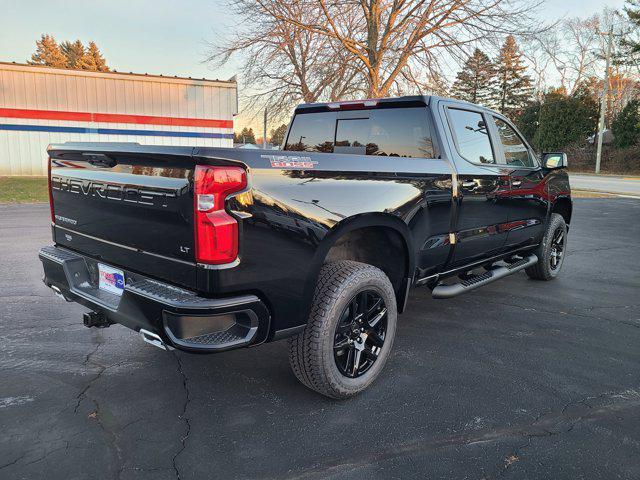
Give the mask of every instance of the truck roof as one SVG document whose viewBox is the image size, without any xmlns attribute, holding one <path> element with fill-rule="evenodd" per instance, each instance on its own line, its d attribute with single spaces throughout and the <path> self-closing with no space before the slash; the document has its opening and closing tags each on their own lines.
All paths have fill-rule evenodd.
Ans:
<svg viewBox="0 0 640 480">
<path fill-rule="evenodd" d="M 444 100 L 463 105 L 471 105 L 492 112 L 499 113 L 484 106 L 457 99 L 432 95 L 415 95 L 413 96 L 389 97 L 384 98 L 328 102 L 308 103 L 300 104 L 295 108 L 295 113 L 305 113 L 344 110 L 366 108 L 384 108 L 418 106 L 429 106 L 432 101 Z"/>
<path fill-rule="evenodd" d="M 415 95 L 417 96 L 407 96 L 357 100 L 329 102 L 311 103 L 307 103 L 298 105 L 295 110 L 296 113 L 307 113 L 319 111 L 326 111 L 356 109 L 363 107 L 361 106 L 372 108 L 387 108 L 395 106 L 424 106 L 429 105 L 430 100 L 430 96 Z"/>
</svg>

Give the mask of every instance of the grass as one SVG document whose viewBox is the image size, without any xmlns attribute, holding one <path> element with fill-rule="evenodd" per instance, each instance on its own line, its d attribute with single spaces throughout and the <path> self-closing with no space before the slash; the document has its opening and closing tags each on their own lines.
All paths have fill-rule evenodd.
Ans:
<svg viewBox="0 0 640 480">
<path fill-rule="evenodd" d="M 48 202 L 47 177 L 0 177 L 0 203 L 29 203 Z"/>
<path fill-rule="evenodd" d="M 616 195 L 607 193 L 590 191 L 586 190 L 582 190 L 572 189 L 571 194 L 573 198 L 609 198 L 616 197 Z"/>
</svg>

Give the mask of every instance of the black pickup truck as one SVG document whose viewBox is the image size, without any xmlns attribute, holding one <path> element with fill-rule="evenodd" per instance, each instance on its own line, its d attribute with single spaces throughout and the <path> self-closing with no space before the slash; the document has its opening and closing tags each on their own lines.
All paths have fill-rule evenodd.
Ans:
<svg viewBox="0 0 640 480">
<path fill-rule="evenodd" d="M 40 249 L 45 284 L 66 300 L 86 305 L 85 326 L 102 327 L 117 323 L 139 332 L 145 341 L 166 350 L 174 348 L 195 353 L 213 353 L 288 338 L 291 366 L 298 379 L 308 387 L 333 398 L 344 398 L 362 391 L 378 376 L 388 358 L 396 332 L 397 316 L 405 309 L 410 288 L 425 285 L 436 299 L 450 298 L 522 270 L 535 280 L 551 280 L 562 268 L 572 208 L 565 153 L 546 153 L 538 157 L 506 117 L 480 106 L 438 97 L 415 96 L 401 98 L 300 105 L 295 111 L 282 150 L 269 150 L 144 146 L 136 144 L 80 143 L 53 145 L 48 148 L 51 214 L 54 245 Z"/>
</svg>

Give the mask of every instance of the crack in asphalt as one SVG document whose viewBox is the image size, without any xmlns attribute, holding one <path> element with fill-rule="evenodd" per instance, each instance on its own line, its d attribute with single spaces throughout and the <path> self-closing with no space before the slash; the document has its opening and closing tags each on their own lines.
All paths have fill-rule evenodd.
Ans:
<svg viewBox="0 0 640 480">
<path fill-rule="evenodd" d="M 507 473 L 512 464 L 518 460 L 518 454 L 521 450 L 530 446 L 534 439 L 547 438 L 571 432 L 578 423 L 597 420 L 618 414 L 623 411 L 640 407 L 640 390 L 627 390 L 623 392 L 609 392 L 596 396 L 591 396 L 565 404 L 560 411 L 552 411 L 539 415 L 533 422 L 490 430 L 428 439 L 421 439 L 414 442 L 397 445 L 370 453 L 355 452 L 352 457 L 339 459 L 286 477 L 278 476 L 273 478 L 292 480 L 326 478 L 335 473 L 344 474 L 381 461 L 407 457 L 412 454 L 443 448 L 475 445 L 524 437 L 527 441 L 513 450 L 507 455 L 504 466 L 496 476 L 502 476 Z M 611 400 L 611 404 L 596 408 L 589 404 L 589 400 L 607 398 Z M 583 407 L 567 412 L 570 407 L 579 405 Z"/>
<path fill-rule="evenodd" d="M 534 439 L 546 438 L 568 433 L 572 431 L 577 424 L 584 420 L 602 418 L 610 414 L 614 414 L 627 408 L 626 406 L 621 406 L 614 404 L 595 410 L 590 401 L 611 398 L 613 399 L 620 398 L 631 401 L 628 408 L 632 408 L 637 405 L 640 405 L 640 392 L 636 390 L 627 390 L 621 393 L 615 392 L 608 392 L 598 395 L 586 397 L 566 403 L 562 408 L 559 416 L 551 412 L 539 415 L 530 426 L 534 427 L 539 424 L 544 425 L 548 424 L 551 419 L 559 418 L 559 420 L 549 428 L 543 428 L 541 432 L 527 433 L 523 433 L 527 440 L 527 442 L 513 449 L 505 458 L 505 464 L 496 477 L 501 478 L 507 474 L 513 464 L 519 460 L 522 450 L 531 446 Z M 586 409 L 579 410 L 579 414 L 569 418 L 567 422 L 568 426 L 559 429 L 565 422 L 566 412 L 570 407 L 581 405 Z"/>
<path fill-rule="evenodd" d="M 97 374 L 93 376 L 76 396 L 76 403 L 73 411 L 76 415 L 89 390 L 94 383 L 99 380 L 106 370 L 125 362 L 118 362 L 114 364 L 106 366 L 93 360 L 93 357 L 104 344 L 101 338 L 98 338 L 98 342 L 93 350 L 86 355 L 82 364 L 83 368 L 90 364 L 98 369 Z M 124 469 L 124 463 L 121 449 L 117 441 L 117 435 L 103 422 L 101 414 L 100 404 L 98 400 L 91 398 L 96 410 L 90 414 L 95 419 L 99 426 L 106 436 L 106 442 L 109 449 L 113 451 L 118 459 L 119 468 L 114 473 L 114 478 L 119 479 Z"/>
<path fill-rule="evenodd" d="M 640 324 L 636 323 L 634 323 L 627 321 L 620 321 L 620 323 L 636 328 L 640 328 Z"/>
<path fill-rule="evenodd" d="M 54 439 L 41 440 L 42 429 L 38 431 L 36 436 L 38 439 L 30 443 L 30 448 L 26 450 L 18 457 L 14 460 L 6 464 L 0 465 L 0 470 L 15 465 L 30 454 L 35 451 L 35 447 L 43 443 L 49 446 L 54 443 L 62 442 L 66 445 L 47 451 L 46 447 L 41 449 L 43 453 L 40 457 L 25 463 L 21 463 L 22 467 L 35 464 L 47 458 L 51 455 L 64 449 L 66 455 L 69 449 L 71 440 L 81 434 L 80 432 L 70 436 L 68 440 L 61 437 Z M 12 434 L 11 438 L 26 436 L 24 434 Z"/>
<path fill-rule="evenodd" d="M 26 456 L 26 453 L 23 453 L 20 455 L 15 459 L 5 464 L 0 465 L 0 470 L 7 468 L 16 464 Z"/>
<path fill-rule="evenodd" d="M 105 423 L 102 418 L 102 414 L 100 404 L 97 399 L 92 398 L 95 410 L 89 415 L 96 420 L 99 426 L 106 436 L 106 442 L 109 449 L 114 453 L 118 460 L 119 468 L 114 473 L 114 478 L 119 479 L 124 471 L 125 466 L 121 448 L 118 443 L 117 434 L 110 428 Z M 85 386 L 76 397 L 76 404 L 74 408 L 74 414 L 77 414 L 81 404 L 85 398 L 89 389 L 107 370 L 116 366 L 126 363 L 126 361 L 122 361 L 109 365 L 104 365 L 93 360 L 93 357 L 104 343 L 99 337 L 98 342 L 93 350 L 87 354 L 82 364 L 85 367 L 90 364 L 98 368 L 98 372 Z M 125 426 L 126 427 L 135 422 L 135 421 Z"/>
<path fill-rule="evenodd" d="M 140 472 L 150 472 L 167 471 L 173 469 L 170 467 L 162 467 L 150 468 L 136 467 L 133 467 L 125 469 L 129 471 Z"/>
<path fill-rule="evenodd" d="M 586 313 L 580 313 L 576 311 L 569 311 L 565 312 L 561 311 L 552 311 L 526 305 L 522 305 L 483 299 L 483 303 L 505 306 L 516 308 L 529 312 L 533 312 L 549 314 L 557 314 L 559 313 L 567 315 L 591 319 L 607 321 L 632 326 L 640 329 L 640 325 L 639 325 L 622 320 L 618 320 L 596 315 L 590 315 Z M 631 308 L 639 305 L 633 304 L 631 305 L 625 305 L 606 307 L 595 307 L 584 309 L 590 312 L 596 309 L 610 309 Z M 467 301 L 472 299 L 463 299 Z"/>
<path fill-rule="evenodd" d="M 83 367 L 86 367 L 88 363 L 90 363 L 98 368 L 98 372 L 85 386 L 78 394 L 76 397 L 76 404 L 74 408 L 74 414 L 77 413 L 81 403 L 86 395 L 86 393 L 95 381 L 99 379 L 106 369 L 107 367 L 101 364 L 92 361 L 92 356 L 96 354 L 98 350 L 104 343 L 99 340 L 94 349 L 86 355 L 85 359 L 82 364 Z"/>
<path fill-rule="evenodd" d="M 585 308 L 584 310 L 590 311 L 597 310 L 604 310 L 625 309 L 635 307 L 639 307 L 640 305 L 640 304 L 632 304 L 628 305 L 615 305 L 597 306 L 593 306 Z"/>
<path fill-rule="evenodd" d="M 494 301 L 496 300 L 489 300 L 483 299 L 482 303 L 511 307 L 516 308 L 530 312 L 534 312 L 550 314 L 554 314 L 563 313 L 569 315 L 594 319 L 603 319 L 603 317 L 598 317 L 598 316 L 583 314 L 585 313 L 570 312 L 552 311 L 526 305 L 512 304 L 513 303 Z"/>
<path fill-rule="evenodd" d="M 138 418 L 138 419 L 131 421 L 124 425 L 118 430 L 121 432 L 122 432 L 131 426 L 140 422 L 144 420 L 143 418 Z"/>
<path fill-rule="evenodd" d="M 24 467 L 38 463 L 44 460 L 54 453 L 64 449 L 65 451 L 68 449 L 69 445 L 69 441 L 65 441 L 65 445 L 58 448 L 53 449 L 47 452 L 39 458 L 23 464 Z"/>
<path fill-rule="evenodd" d="M 185 394 L 185 400 L 183 406 L 182 413 L 178 416 L 185 422 L 186 430 L 181 439 L 181 446 L 172 459 L 172 465 L 177 479 L 180 480 L 180 472 L 177 465 L 177 458 L 185 451 L 187 444 L 187 440 L 190 434 L 191 428 L 191 424 L 189 419 L 186 414 L 189 403 L 191 399 L 191 395 L 188 383 L 188 378 L 184 372 L 184 371 L 181 359 L 178 353 L 174 351 L 171 352 L 177 363 L 178 371 L 182 378 L 182 384 Z"/>
<path fill-rule="evenodd" d="M 599 252 L 620 249 L 627 249 L 630 247 L 627 245 L 622 245 L 618 246 L 597 247 L 592 249 L 574 250 L 570 250 L 567 254 L 567 256 L 571 256 L 580 254 L 591 253 L 595 253 Z"/>
<path fill-rule="evenodd" d="M 117 434 L 106 425 L 102 420 L 100 405 L 98 401 L 92 398 L 95 407 L 94 416 L 98 424 L 105 434 L 107 438 L 107 442 L 111 450 L 114 451 L 118 459 L 119 469 L 113 473 L 116 480 L 120 478 L 125 468 L 124 460 L 122 455 L 122 451 L 118 443 Z"/>
</svg>

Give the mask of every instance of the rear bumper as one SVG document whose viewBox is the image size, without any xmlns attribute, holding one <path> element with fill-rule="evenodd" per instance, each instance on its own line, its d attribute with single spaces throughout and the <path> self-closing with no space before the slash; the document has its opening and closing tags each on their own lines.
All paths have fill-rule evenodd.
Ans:
<svg viewBox="0 0 640 480">
<path fill-rule="evenodd" d="M 168 345 L 181 350 L 199 353 L 209 353 L 243 347 L 261 343 L 268 337 L 270 318 L 269 311 L 261 300 L 254 295 L 246 295 L 215 299 L 202 297 L 191 291 L 160 282 L 124 269 L 125 287 L 122 296 L 98 289 L 98 262 L 94 259 L 61 247 L 49 246 L 41 249 L 39 254 L 44 270 L 44 283 L 69 301 L 76 302 L 104 315 L 108 321 L 124 325 L 136 331 L 145 330 L 155 333 Z"/>
</svg>

